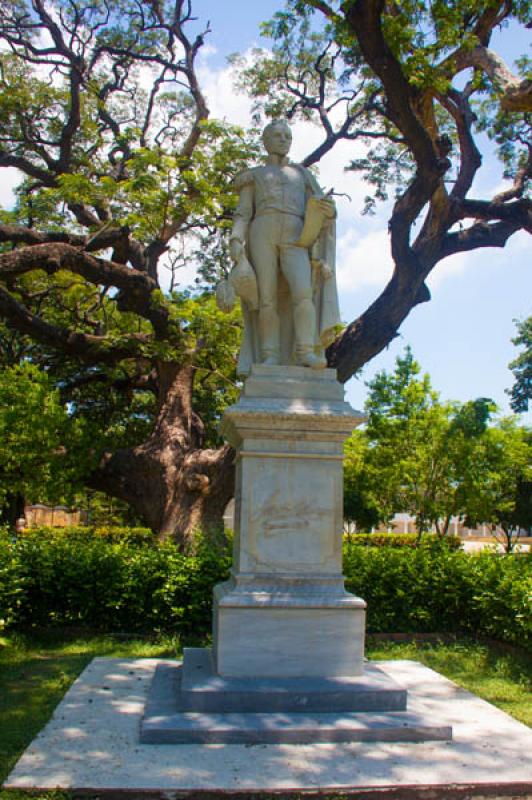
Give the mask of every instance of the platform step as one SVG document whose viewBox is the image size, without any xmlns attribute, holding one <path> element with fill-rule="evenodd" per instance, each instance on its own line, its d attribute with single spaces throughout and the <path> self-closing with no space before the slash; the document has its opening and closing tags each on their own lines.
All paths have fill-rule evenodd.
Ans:
<svg viewBox="0 0 532 800">
<path fill-rule="evenodd" d="M 315 711 L 302 710 L 281 712 L 274 710 L 269 712 L 243 711 L 216 712 L 183 708 L 183 694 L 181 690 L 182 668 L 176 661 L 176 665 L 162 664 L 156 670 L 141 723 L 140 740 L 142 744 L 270 744 L 277 743 L 308 744 L 322 742 L 416 742 L 449 740 L 453 737 L 451 727 L 446 725 L 434 725 L 421 714 L 406 711 L 366 712 L 355 712 L 347 710 Z M 228 703 L 237 702 L 234 697 Z M 268 680 L 262 690 L 267 689 Z"/>
<path fill-rule="evenodd" d="M 418 715 L 407 712 L 391 712 L 387 714 L 356 713 L 338 714 L 200 714 L 184 712 L 171 715 L 155 717 L 145 717 L 142 722 L 140 740 L 142 744 L 208 744 L 212 743 L 235 744 L 272 744 L 276 743 L 307 744 L 330 742 L 406 742 L 445 741 L 452 739 L 451 727 L 429 725 Z"/>
<path fill-rule="evenodd" d="M 368 664 L 364 675 L 355 677 L 257 678 L 237 678 L 219 676 L 214 670 L 209 648 L 186 648 L 182 669 L 177 668 L 174 678 L 158 675 L 156 680 L 175 680 L 175 691 L 180 692 L 179 711 L 226 713 L 324 712 L 373 711 L 379 712 L 402 711 L 407 707 L 407 691 L 377 666 Z"/>
</svg>

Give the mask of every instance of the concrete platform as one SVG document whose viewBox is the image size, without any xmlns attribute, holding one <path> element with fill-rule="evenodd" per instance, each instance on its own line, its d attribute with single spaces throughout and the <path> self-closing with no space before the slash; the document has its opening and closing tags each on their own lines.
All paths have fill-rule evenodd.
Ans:
<svg viewBox="0 0 532 800">
<path fill-rule="evenodd" d="M 246 796 L 263 793 L 343 793 L 358 800 L 396 799 L 513 798 L 532 797 L 532 731 L 489 704 L 463 690 L 426 667 L 410 661 L 380 662 L 380 668 L 409 691 L 409 711 L 426 715 L 437 724 L 453 726 L 453 742 L 407 743 L 361 743 L 288 745 L 140 745 L 139 725 L 148 692 L 157 664 L 173 662 L 154 659 L 98 659 L 94 660 L 70 689 L 44 730 L 36 737 L 6 781 L 5 788 L 39 790 L 56 788 L 96 794 L 101 798 L 143 794 L 160 798 L 232 793 Z"/>
</svg>

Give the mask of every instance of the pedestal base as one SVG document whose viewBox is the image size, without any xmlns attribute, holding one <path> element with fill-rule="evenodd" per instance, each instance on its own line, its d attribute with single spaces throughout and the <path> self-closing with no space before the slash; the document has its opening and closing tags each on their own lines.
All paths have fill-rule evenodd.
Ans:
<svg viewBox="0 0 532 800">
<path fill-rule="evenodd" d="M 532 731 L 494 706 L 468 692 L 427 667 L 411 661 L 386 661 L 379 664 L 383 671 L 408 690 L 410 714 L 415 711 L 434 727 L 453 727 L 453 740 L 410 744 L 381 742 L 320 744 L 316 734 L 307 745 L 268 745 L 257 747 L 190 744 L 185 747 L 138 743 L 139 727 L 146 698 L 156 667 L 166 665 L 176 668 L 176 662 L 169 659 L 95 658 L 70 688 L 43 731 L 38 734 L 5 781 L 3 788 L 40 795 L 47 790 L 60 790 L 76 797 L 97 797 L 103 800 L 210 800 L 276 797 L 291 800 L 301 797 L 332 800 L 341 796 L 347 800 L 483 800 L 529 800 L 532 796 L 532 775 L 531 771 Z M 361 724 L 371 715 L 356 714 Z"/>
<path fill-rule="evenodd" d="M 164 663 L 158 666 L 153 680 L 141 725 L 140 742 L 146 744 L 192 744 L 196 743 L 253 744 L 381 741 L 386 742 L 413 742 L 450 740 L 452 736 L 451 726 L 433 724 L 423 714 L 406 711 L 406 691 L 378 667 L 368 665 L 362 678 L 316 679 L 248 679 L 222 678 L 214 672 L 210 651 L 205 649 L 185 649 L 185 665 Z"/>
<path fill-rule="evenodd" d="M 254 365 L 238 402 L 224 411 L 222 434 L 236 449 L 235 529 L 232 580 L 214 588 L 213 654 L 216 673 L 224 677 L 285 678 L 356 676 L 363 672 L 365 602 L 345 591 L 342 573 L 342 475 L 343 442 L 362 418 L 344 400 L 343 387 L 337 382 L 335 370 L 314 370 L 301 367 Z"/>
<path fill-rule="evenodd" d="M 344 591 L 342 579 L 317 580 L 275 579 L 269 584 L 251 579 L 247 582 L 237 575 L 236 579 L 217 586 L 214 592 L 214 660 L 217 673 L 225 677 L 258 678 L 287 678 L 357 676 L 363 673 L 364 632 L 365 628 L 365 601 Z"/>
</svg>

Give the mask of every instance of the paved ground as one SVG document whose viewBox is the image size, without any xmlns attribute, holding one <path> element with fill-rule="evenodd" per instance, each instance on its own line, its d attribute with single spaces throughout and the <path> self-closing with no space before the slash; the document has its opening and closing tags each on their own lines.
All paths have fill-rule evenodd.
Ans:
<svg viewBox="0 0 532 800">
<path fill-rule="evenodd" d="M 167 798 L 174 793 L 205 791 L 235 792 L 345 789 L 365 798 L 391 787 L 386 797 L 532 797 L 532 731 L 497 709 L 460 688 L 428 668 L 411 661 L 381 662 L 380 667 L 409 689 L 409 709 L 425 713 L 430 720 L 453 725 L 453 742 L 384 744 L 379 743 L 288 745 L 139 745 L 138 738 L 139 724 L 148 688 L 158 659 L 95 659 L 70 689 L 49 723 L 25 752 L 6 782 L 6 788 L 35 789 L 55 788 L 93 790 L 101 797 L 119 790 L 160 793 Z M 417 794 L 419 787 L 429 787 L 426 794 Z"/>
</svg>

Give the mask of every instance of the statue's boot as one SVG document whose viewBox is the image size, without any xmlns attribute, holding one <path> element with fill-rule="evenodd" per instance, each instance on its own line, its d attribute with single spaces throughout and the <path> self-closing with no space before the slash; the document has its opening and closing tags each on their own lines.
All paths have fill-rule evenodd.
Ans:
<svg viewBox="0 0 532 800">
<path fill-rule="evenodd" d="M 280 364 L 280 356 L 279 352 L 275 351 L 270 352 L 266 351 L 263 353 L 262 362 L 260 363 L 267 365 L 276 365 L 276 366 Z"/>
<path fill-rule="evenodd" d="M 297 360 L 298 365 L 309 367 L 313 369 L 322 369 L 326 367 L 327 363 L 323 352 L 317 353 L 313 347 L 309 346 L 299 346 L 296 348 Z"/>
</svg>

